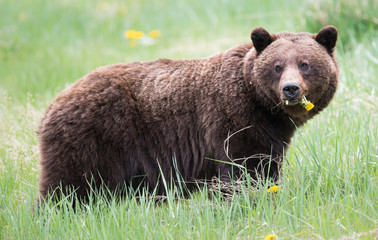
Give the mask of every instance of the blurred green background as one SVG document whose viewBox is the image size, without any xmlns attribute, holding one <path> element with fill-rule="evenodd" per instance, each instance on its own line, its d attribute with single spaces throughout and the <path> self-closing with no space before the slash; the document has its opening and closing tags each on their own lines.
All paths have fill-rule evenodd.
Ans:
<svg viewBox="0 0 378 240">
<path fill-rule="evenodd" d="M 217 52 L 225 50 L 235 45 L 250 41 L 249 34 L 254 27 L 261 26 L 271 32 L 290 31 L 301 31 L 316 32 L 325 25 L 332 24 L 339 28 L 340 38 L 338 49 L 350 49 L 354 42 L 362 41 L 366 37 L 376 36 L 378 23 L 377 17 L 378 7 L 377 1 L 360 0 L 344 1 L 338 0 L 316 1 L 307 1 L 291 0 L 287 1 L 227 0 L 187 1 L 183 0 L 137 1 L 64 0 L 60 1 L 24 0 L 12 1 L 0 0 L 0 88 L 7 91 L 8 95 L 17 102 L 25 102 L 30 95 L 42 100 L 52 98 L 68 84 L 73 82 L 96 67 L 120 62 L 152 60 L 158 58 L 193 58 L 204 57 Z M 147 32 L 156 29 L 162 33 L 153 45 L 143 45 L 131 46 L 123 34 L 129 29 Z"/>
</svg>

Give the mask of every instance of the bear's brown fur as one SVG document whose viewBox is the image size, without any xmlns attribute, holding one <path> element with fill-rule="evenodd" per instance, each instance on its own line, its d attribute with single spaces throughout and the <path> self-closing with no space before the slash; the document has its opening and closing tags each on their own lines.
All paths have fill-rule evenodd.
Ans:
<svg viewBox="0 0 378 240">
<path fill-rule="evenodd" d="M 48 108 L 39 128 L 41 161 L 40 192 L 43 198 L 62 185 L 64 191 L 71 186 L 80 197 L 85 197 L 91 186 L 87 183 L 92 182 L 97 188 L 102 181 L 112 191 L 126 187 L 138 187 L 143 181 L 152 191 L 161 181 L 161 172 L 168 181 L 176 176 L 176 168 L 184 181 L 191 182 L 200 179 L 209 179 L 213 176 L 220 176 L 225 179 L 239 176 L 241 172 L 225 162 L 233 161 L 245 165 L 253 178 L 261 176 L 276 178 L 283 155 L 297 126 L 301 125 L 328 105 L 336 90 L 338 82 L 338 67 L 333 53 L 337 37 L 337 30 L 329 25 L 316 34 L 302 33 L 286 33 L 270 34 L 262 28 L 255 28 L 251 35 L 252 43 L 237 46 L 225 52 L 204 59 L 186 60 L 160 60 L 148 62 L 135 62 L 101 67 L 81 79 L 60 94 Z M 298 103 L 303 96 L 315 104 L 315 108 L 308 112 Z M 164 194 L 163 187 L 157 191 Z M 289 95 L 297 90 L 297 95 Z M 289 105 L 283 104 L 288 99 Z"/>
</svg>

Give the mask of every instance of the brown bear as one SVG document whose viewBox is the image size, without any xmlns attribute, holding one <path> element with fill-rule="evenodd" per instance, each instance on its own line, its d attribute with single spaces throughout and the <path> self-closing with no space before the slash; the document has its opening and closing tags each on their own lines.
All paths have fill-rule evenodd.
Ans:
<svg viewBox="0 0 378 240">
<path fill-rule="evenodd" d="M 241 170 L 230 163 L 236 163 L 244 166 L 252 178 L 264 177 L 277 178 L 284 153 L 297 127 L 302 125 L 329 104 L 335 93 L 338 83 L 338 68 L 334 55 L 334 50 L 337 38 L 337 29 L 327 25 L 316 34 L 304 33 L 285 33 L 271 34 L 262 28 L 255 28 L 251 34 L 251 43 L 240 45 L 208 58 L 191 60 L 171 60 L 163 59 L 147 62 L 134 62 L 101 67 L 85 76 L 60 94 L 48 108 L 39 128 L 41 161 L 40 192 L 43 198 L 60 189 L 65 194 L 68 188 L 75 190 L 79 197 L 86 197 L 90 190 L 103 184 L 111 191 L 145 186 L 151 191 L 161 184 L 164 178 L 166 182 L 176 182 L 178 177 L 189 185 L 197 180 L 208 180 L 215 176 L 228 180 L 241 175 Z M 165 193 L 163 187 L 158 187 L 157 193 Z"/>
</svg>

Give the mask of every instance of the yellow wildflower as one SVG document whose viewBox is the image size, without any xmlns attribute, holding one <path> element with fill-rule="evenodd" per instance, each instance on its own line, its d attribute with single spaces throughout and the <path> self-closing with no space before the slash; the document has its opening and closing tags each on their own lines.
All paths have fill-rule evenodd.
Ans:
<svg viewBox="0 0 378 240">
<path fill-rule="evenodd" d="M 161 36 L 161 32 L 158 30 L 153 30 L 149 32 L 148 35 L 149 37 L 154 38 L 159 38 Z"/>
<path fill-rule="evenodd" d="M 264 240 L 270 240 L 276 238 L 277 236 L 273 234 L 269 234 L 265 236 Z"/>
<path fill-rule="evenodd" d="M 310 102 L 307 102 L 307 106 L 304 108 L 308 111 L 311 111 L 309 110 L 313 109 L 314 106 L 315 105 Z"/>
<path fill-rule="evenodd" d="M 267 190 L 268 194 L 270 192 L 274 192 L 274 193 L 278 191 L 281 187 L 282 186 L 276 185 L 271 187 Z"/>
<path fill-rule="evenodd" d="M 305 96 L 303 96 L 303 97 L 300 103 L 301 103 L 302 106 L 308 111 L 309 111 L 314 108 L 314 104 L 307 100 Z"/>
<path fill-rule="evenodd" d="M 131 39 L 139 39 L 143 37 L 144 35 L 145 34 L 141 31 L 137 31 L 133 29 L 129 29 L 131 30 L 127 30 L 124 35 L 126 37 L 124 38 Z"/>
</svg>

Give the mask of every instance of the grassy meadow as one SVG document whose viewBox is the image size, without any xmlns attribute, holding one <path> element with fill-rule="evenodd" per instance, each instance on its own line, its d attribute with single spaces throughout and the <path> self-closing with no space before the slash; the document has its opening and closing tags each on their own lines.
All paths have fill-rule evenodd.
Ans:
<svg viewBox="0 0 378 240">
<path fill-rule="evenodd" d="M 377 131 L 378 73 L 378 3 L 373 0 L 273 1 L 242 0 L 238 1 L 226 0 L 189 1 L 181 0 L 139 1 L 70 0 L 52 1 L 34 0 L 0 1 L 0 239 L 263 239 L 270 236 L 275 239 L 378 239 L 378 135 Z M 340 70 L 340 85 L 334 100 L 328 108 L 297 131 L 284 162 L 280 189 L 275 193 L 269 193 L 263 188 L 242 187 L 240 194 L 235 194 L 230 201 L 215 193 L 209 198 L 209 189 L 205 187 L 188 198 L 182 198 L 177 190 L 172 190 L 163 204 L 156 204 L 146 195 L 137 198 L 131 193 L 122 200 L 100 198 L 72 212 L 69 198 L 56 204 L 47 204 L 39 216 L 32 213 L 38 194 L 39 156 L 37 129 L 46 107 L 60 91 L 96 67 L 120 62 L 153 60 L 159 58 L 186 59 L 205 57 L 236 45 L 250 41 L 249 34 L 254 27 L 261 26 L 271 32 L 288 31 L 296 32 L 300 31 L 317 32 L 323 25 L 334 24 L 339 30 L 337 53 Z M 138 40 L 128 39 L 124 32 L 131 29 L 144 32 L 145 37 Z"/>
</svg>

